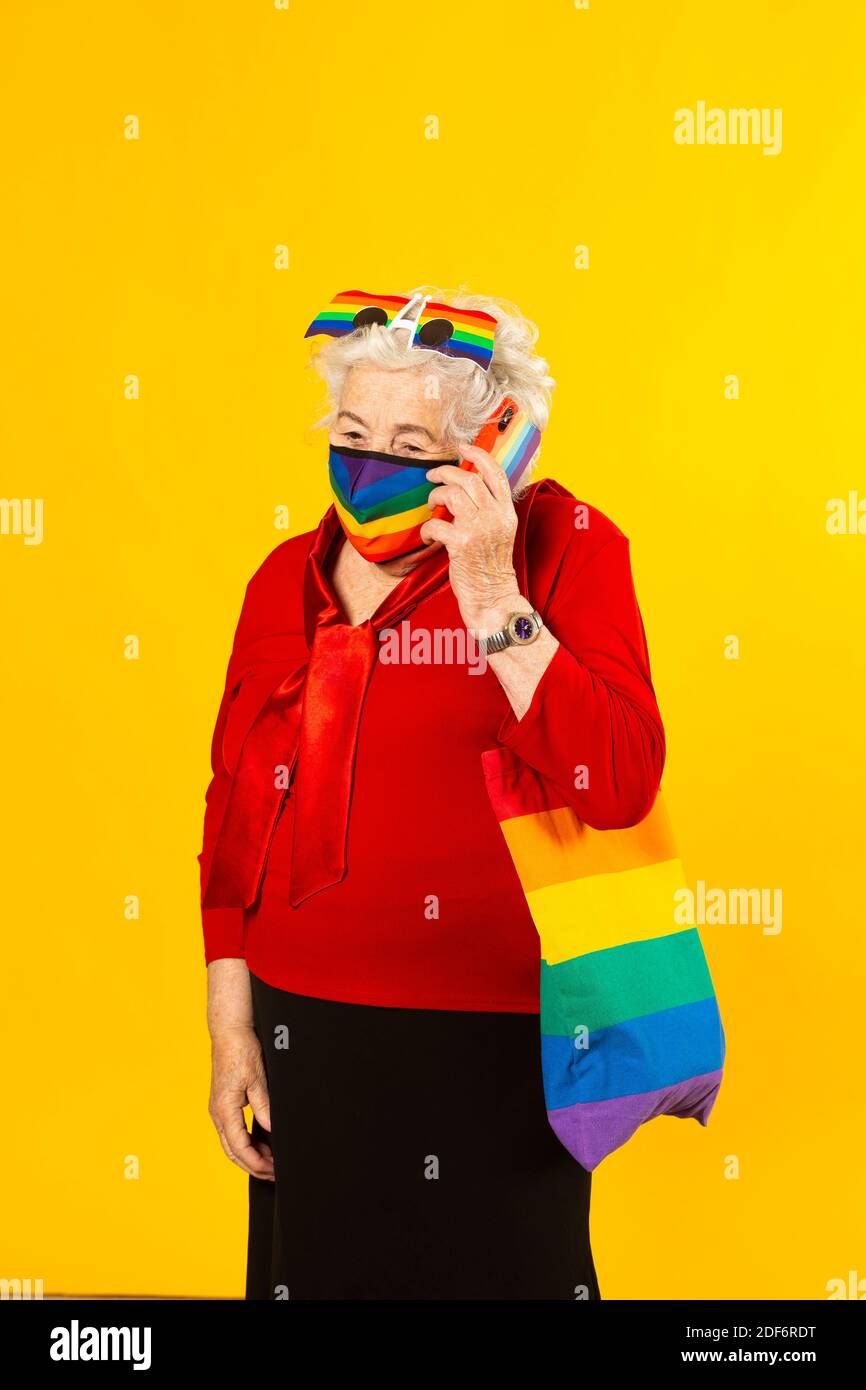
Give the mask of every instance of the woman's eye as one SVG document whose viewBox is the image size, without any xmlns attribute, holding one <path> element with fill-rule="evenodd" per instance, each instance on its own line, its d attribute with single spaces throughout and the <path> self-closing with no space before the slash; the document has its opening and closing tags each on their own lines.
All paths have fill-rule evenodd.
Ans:
<svg viewBox="0 0 866 1390">
<path fill-rule="evenodd" d="M 359 432 L 355 431 L 344 432 L 344 437 L 353 440 L 358 440 L 362 438 L 362 436 Z"/>
</svg>

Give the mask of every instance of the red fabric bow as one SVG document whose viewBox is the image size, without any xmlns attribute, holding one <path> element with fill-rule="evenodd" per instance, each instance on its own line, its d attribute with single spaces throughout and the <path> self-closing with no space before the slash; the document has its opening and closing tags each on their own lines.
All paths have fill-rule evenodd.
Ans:
<svg viewBox="0 0 866 1390">
<path fill-rule="evenodd" d="M 295 907 L 314 893 L 342 879 L 346 871 L 346 846 L 357 736 L 363 704 L 377 655 L 377 633 L 399 621 L 421 601 L 448 583 L 449 556 L 444 548 L 425 558 L 394 587 L 371 618 L 356 627 L 349 624 L 325 576 L 335 539 L 342 531 L 333 505 L 323 518 L 307 559 L 304 588 L 304 625 L 308 659 L 285 676 L 267 700 L 247 734 L 237 763 L 202 900 L 203 907 L 252 907 L 257 897 L 274 829 L 292 776 L 297 800 L 292 851 L 290 903 Z M 270 651 L 267 643 L 257 645 L 257 662 L 278 661 L 280 639 L 275 636 Z"/>
</svg>

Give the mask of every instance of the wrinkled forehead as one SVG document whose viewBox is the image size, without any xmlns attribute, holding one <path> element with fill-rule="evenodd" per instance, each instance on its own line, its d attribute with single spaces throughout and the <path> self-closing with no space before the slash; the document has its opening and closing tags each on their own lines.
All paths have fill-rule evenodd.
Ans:
<svg viewBox="0 0 866 1390">
<path fill-rule="evenodd" d="M 414 431 L 431 439 L 438 439 L 443 427 L 443 385 L 434 374 L 418 368 L 401 369 L 364 362 L 353 364 L 342 381 L 339 400 L 336 404 L 335 428 L 342 430 L 353 424 L 378 432 Z"/>
</svg>

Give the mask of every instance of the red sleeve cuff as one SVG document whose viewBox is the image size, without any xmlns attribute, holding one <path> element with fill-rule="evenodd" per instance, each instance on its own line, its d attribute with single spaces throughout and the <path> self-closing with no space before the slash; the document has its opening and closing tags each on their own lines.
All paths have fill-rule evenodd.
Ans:
<svg viewBox="0 0 866 1390">
<path fill-rule="evenodd" d="M 204 937 L 205 961 L 207 965 L 214 960 L 224 958 L 245 958 L 244 939 L 244 909 L 235 907 L 221 908 L 202 908 L 202 921 Z"/>
<path fill-rule="evenodd" d="M 519 720 L 510 706 L 500 726 L 497 736 L 500 742 L 532 764 L 534 760 L 531 754 L 538 751 L 539 744 L 547 742 L 547 724 L 545 714 L 546 701 L 549 690 L 556 687 L 560 681 L 565 679 L 565 668 L 572 659 L 560 643 L 534 691 L 529 707 Z"/>
</svg>

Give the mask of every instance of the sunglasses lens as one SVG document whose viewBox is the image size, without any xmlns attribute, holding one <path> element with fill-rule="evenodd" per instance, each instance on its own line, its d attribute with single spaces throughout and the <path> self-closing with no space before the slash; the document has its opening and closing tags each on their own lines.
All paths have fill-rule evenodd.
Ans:
<svg viewBox="0 0 866 1390">
<path fill-rule="evenodd" d="M 452 322 L 443 318 L 437 318 L 429 321 L 420 328 L 417 335 L 417 344 L 427 347 L 437 347 L 447 342 L 454 333 L 454 326 Z"/>
<path fill-rule="evenodd" d="M 360 310 L 354 317 L 352 327 L 356 329 L 374 324 L 385 326 L 388 321 L 388 316 L 386 312 L 383 308 L 376 306 L 371 306 Z"/>
</svg>

